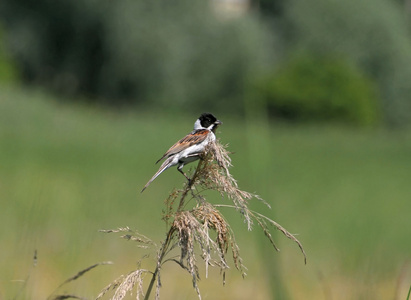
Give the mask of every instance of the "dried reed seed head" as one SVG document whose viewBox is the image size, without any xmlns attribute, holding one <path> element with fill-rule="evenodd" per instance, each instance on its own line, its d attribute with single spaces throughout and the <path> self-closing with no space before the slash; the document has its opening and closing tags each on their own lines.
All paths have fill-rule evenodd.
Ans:
<svg viewBox="0 0 411 300">
<path fill-rule="evenodd" d="M 183 211 L 176 213 L 174 221 L 172 225 L 173 229 L 178 232 L 178 242 L 181 248 L 181 260 L 185 258 L 189 252 L 193 251 L 194 245 L 194 239 L 201 226 L 198 221 L 190 212 L 186 211 Z"/>
<path fill-rule="evenodd" d="M 220 140 L 216 140 L 216 141 L 209 144 L 207 149 L 205 150 L 212 153 L 214 157 L 214 158 L 220 167 L 224 168 L 227 174 L 229 174 L 228 168 L 232 166 L 231 159 L 229 155 L 231 153 L 226 150 L 227 146 L 223 146 L 219 141 Z"/>
<path fill-rule="evenodd" d="M 208 235 L 201 230 L 201 225 L 195 217 L 188 211 L 181 211 L 176 214 L 172 227 L 176 231 L 178 232 L 178 241 L 181 251 L 180 260 L 179 265 L 188 271 L 192 277 L 193 286 L 196 290 L 199 297 L 201 300 L 201 297 L 197 283 L 197 279 L 199 279 L 199 273 L 197 265 L 194 247 L 196 242 L 198 243 L 203 253 L 204 254 L 208 252 L 207 241 Z M 186 260 L 187 266 L 184 265 L 184 258 Z M 209 258 L 206 257 L 207 262 Z"/>
<path fill-rule="evenodd" d="M 133 288 L 136 287 L 136 299 L 138 300 L 142 298 L 140 297 L 144 297 L 143 286 L 143 281 L 144 277 L 147 273 L 151 273 L 147 270 L 143 269 L 139 269 L 137 270 L 132 272 L 128 274 L 118 286 L 112 298 L 112 300 L 120 300 L 124 299 L 128 292 L 131 296 L 132 294 Z"/>
<path fill-rule="evenodd" d="M 193 215 L 203 224 L 209 228 L 214 230 L 217 234 L 216 240 L 219 246 L 221 253 L 226 253 L 228 249 L 229 243 L 229 232 L 228 228 L 229 226 L 218 210 L 215 209 L 212 205 L 208 203 L 204 203 L 204 205 L 201 205 L 192 210 Z"/>
<path fill-rule="evenodd" d="M 203 210 L 197 208 L 191 211 L 187 211 L 177 212 L 173 225 L 175 232 L 178 232 L 178 241 L 181 251 L 180 261 L 187 260 L 187 264 L 191 274 L 197 273 L 197 267 L 195 263 L 194 245 L 197 244 L 202 252 L 201 258 L 202 257 L 206 264 L 206 268 L 210 265 L 214 264 L 218 265 L 222 269 L 229 268 L 225 259 L 225 254 L 230 244 L 231 240 L 228 234 L 228 225 L 218 212 L 215 210 L 211 210 L 207 213 Z M 216 242 L 212 240 L 209 233 L 210 228 L 217 232 Z M 217 254 L 215 258 L 210 255 L 213 253 Z"/>
<path fill-rule="evenodd" d="M 164 200 L 165 205 L 165 209 L 163 210 L 163 214 L 162 218 L 166 223 L 168 226 L 168 221 L 172 218 L 174 213 L 173 210 L 173 206 L 177 198 L 180 194 L 180 191 L 175 189 L 169 194 L 169 195 L 165 201 Z"/>
<path fill-rule="evenodd" d="M 225 269 L 229 268 L 225 258 L 228 248 L 231 248 L 234 264 L 237 269 L 241 271 L 244 278 L 246 269 L 239 254 L 239 248 L 235 240 L 233 231 L 220 212 L 216 207 L 228 207 L 237 209 L 243 216 L 251 231 L 252 219 L 256 221 L 272 244 L 277 249 L 268 228 L 269 224 L 274 226 L 286 236 L 297 243 L 305 257 L 305 253 L 300 242 L 290 233 L 274 221 L 248 208 L 248 200 L 255 198 L 264 202 L 259 196 L 240 190 L 236 181 L 228 170 L 232 166 L 229 153 L 223 145 L 217 140 L 208 145 L 190 182 L 181 190 L 174 190 L 165 201 L 166 208 L 163 213 L 163 218 L 168 226 L 170 221 L 171 227 L 164 242 L 158 252 L 157 268 L 153 273 L 147 270 L 139 269 L 117 280 L 103 290 L 98 299 L 110 290 L 116 290 L 112 299 L 121 300 L 136 286 L 136 298 L 144 297 L 143 288 L 143 278 L 146 273 L 151 273 L 153 276 L 145 299 L 150 295 L 152 284 L 156 279 L 156 291 L 155 300 L 159 299 L 159 291 L 161 286 L 160 271 L 162 264 L 166 261 L 174 261 L 191 274 L 193 285 L 200 300 L 201 296 L 197 283 L 199 276 L 194 247 L 198 245 L 201 251 L 201 257 L 205 263 L 207 277 L 208 266 L 219 266 L 223 274 L 223 282 L 225 282 Z M 233 201 L 234 205 L 213 205 L 206 201 L 205 197 L 196 192 L 195 185 L 199 185 L 203 188 L 218 191 L 222 196 L 226 196 Z M 143 244 L 152 244 L 151 240 L 139 233 L 123 235 L 123 238 L 134 240 Z M 180 263 L 175 259 L 168 259 L 164 261 L 164 256 L 176 246 L 181 249 Z M 187 203 L 189 192 L 198 203 L 191 211 L 183 210 Z M 133 232 L 127 227 L 114 230 L 105 230 L 106 233 L 117 232 Z M 217 235 L 215 241 L 211 238 L 209 232 L 210 228 Z M 176 210 L 173 206 L 178 197 L 180 202 Z"/>
<path fill-rule="evenodd" d="M 229 156 L 229 153 L 223 145 L 217 140 L 215 142 L 211 142 L 207 147 L 202 161 L 199 165 L 193 179 L 193 185 L 198 184 L 205 188 L 218 191 L 222 196 L 226 196 L 231 200 L 232 200 L 235 206 L 242 214 L 248 226 L 248 230 L 250 231 L 253 223 L 249 213 L 248 202 L 252 197 L 263 201 L 259 196 L 240 190 L 236 181 L 229 171 L 229 167 L 231 167 L 231 160 Z"/>
</svg>

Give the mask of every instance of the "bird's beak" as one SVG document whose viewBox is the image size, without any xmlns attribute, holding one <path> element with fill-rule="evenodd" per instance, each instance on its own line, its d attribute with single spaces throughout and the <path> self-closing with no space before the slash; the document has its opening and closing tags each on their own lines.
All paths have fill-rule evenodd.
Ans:
<svg viewBox="0 0 411 300">
<path fill-rule="evenodd" d="M 216 120 L 214 124 L 218 125 L 222 125 L 223 123 L 219 120 L 217 120 L 217 122 Z"/>
</svg>

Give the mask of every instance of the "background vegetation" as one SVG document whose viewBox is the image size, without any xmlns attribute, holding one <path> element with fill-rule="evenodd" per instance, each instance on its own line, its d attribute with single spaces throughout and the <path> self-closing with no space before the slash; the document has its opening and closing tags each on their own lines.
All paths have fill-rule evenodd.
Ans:
<svg viewBox="0 0 411 300">
<path fill-rule="evenodd" d="M 87 96 L 80 99 L 117 106 L 135 104 L 178 110 L 181 105 L 192 111 L 222 109 L 227 112 L 238 114 L 244 113 L 244 100 L 252 95 L 253 101 L 270 99 L 270 106 L 278 107 L 289 100 L 289 95 L 302 86 L 299 77 L 310 79 L 313 70 L 319 74 L 328 74 L 330 68 L 327 64 L 339 65 L 330 76 L 338 82 L 347 77 L 347 68 L 358 75 L 350 75 L 355 84 L 332 85 L 312 83 L 326 101 L 320 101 L 300 97 L 293 100 L 300 107 L 311 107 L 304 113 L 280 109 L 273 110 L 270 116 L 305 120 L 313 109 L 321 113 L 320 120 L 329 118 L 327 106 L 340 112 L 337 119 L 364 125 L 381 122 L 393 126 L 403 126 L 410 123 L 411 108 L 409 79 L 411 75 L 411 48 L 409 19 L 405 3 L 384 0 L 346 1 L 342 3 L 330 0 L 310 1 L 275 1 L 269 6 L 268 1 L 254 2 L 239 15 L 228 11 L 218 2 L 178 0 L 171 5 L 166 1 L 98 1 L 88 0 L 69 2 L 16 0 L 1 2 L 0 15 L 6 34 L 4 38 L 25 82 L 39 84 L 66 95 Z M 255 86 L 267 85 L 262 91 L 271 90 L 270 86 L 277 84 L 278 71 L 285 68 L 291 82 L 281 88 L 285 91 L 274 96 L 254 92 Z M 349 103 L 363 102 L 362 113 L 355 118 L 340 107 L 340 96 L 350 94 Z M 316 67 L 292 74 L 296 55 L 306 57 Z M 381 109 L 381 118 L 371 118 L 376 106 Z M 318 114 L 313 114 L 311 120 L 318 120 Z"/>
<path fill-rule="evenodd" d="M 298 248 L 282 236 L 276 237 L 282 251 L 275 254 L 261 233 L 261 240 L 249 233 L 237 215 L 226 212 L 235 232 L 249 274 L 244 281 L 234 270 L 227 273 L 226 286 L 222 287 L 219 273 L 199 282 L 204 299 L 405 299 L 411 282 L 410 259 L 411 247 L 410 204 L 411 136 L 409 126 L 411 118 L 411 42 L 407 1 L 372 0 L 339 2 L 331 0 L 283 1 L 253 1 L 243 9 L 223 6 L 216 2 L 177 0 L 172 3 L 165 1 L 102 1 L 86 0 L 73 2 L 12 0 L 0 2 L 0 247 L 0 299 L 45 299 L 64 280 L 93 263 L 110 260 L 116 264 L 101 266 L 63 289 L 92 299 L 109 282 L 134 268 L 144 251 L 127 242 L 102 234 L 97 230 L 128 226 L 159 241 L 164 238 L 164 226 L 161 220 L 162 201 L 172 188 L 181 185 L 183 178 L 172 170 L 165 173 L 141 196 L 139 191 L 155 170 L 154 163 L 169 145 L 186 133 L 201 112 L 212 111 L 225 123 L 217 134 L 233 153 L 233 173 L 242 189 L 259 194 L 273 206 L 268 212 L 259 202 L 253 205 L 297 235 L 309 257 L 305 267 Z M 196 297 L 189 278 L 177 268 L 163 271 L 163 299 L 192 299 Z M 37 266 L 32 268 L 35 249 L 37 253 Z"/>
</svg>

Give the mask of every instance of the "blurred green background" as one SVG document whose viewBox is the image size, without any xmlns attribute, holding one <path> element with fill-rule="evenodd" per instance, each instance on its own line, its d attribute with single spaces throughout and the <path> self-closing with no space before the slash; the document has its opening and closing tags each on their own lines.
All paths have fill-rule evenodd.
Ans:
<svg viewBox="0 0 411 300">
<path fill-rule="evenodd" d="M 160 243 L 166 233 L 161 217 L 165 199 L 172 188 L 181 186 L 184 178 L 173 170 L 164 173 L 141 195 L 140 190 L 157 169 L 154 163 L 175 141 L 189 132 L 200 113 L 210 111 L 225 123 L 216 134 L 233 152 L 233 173 L 242 189 L 259 194 L 272 206 L 271 211 L 257 201 L 251 203 L 252 208 L 269 216 L 298 236 L 308 255 L 307 266 L 295 244 L 278 233 L 274 236 L 282 252 L 276 253 L 258 227 L 249 233 L 237 213 L 223 211 L 234 230 L 248 274 L 244 280 L 235 269 L 228 270 L 225 287 L 218 271 L 211 272 L 208 279 L 201 273 L 200 289 L 205 299 L 405 299 L 411 284 L 411 63 L 410 0 L 335 1 L 331 0 L 189 1 L 97 1 L 5 0 L 0 3 L 0 271 L 0 299 L 45 299 L 66 279 L 96 262 L 113 261 L 115 265 L 101 266 L 57 291 L 92 299 L 112 280 L 133 270 L 141 256 L 148 253 L 132 243 L 97 231 L 128 226 Z M 178 267 L 170 264 L 163 267 L 161 299 L 196 299 L 190 277 Z M 227 199 L 210 193 L 209 200 L 214 203 L 228 203 Z M 154 256 L 146 261 L 147 267 L 153 269 Z M 37 265 L 33 268 L 33 255 L 37 250 Z"/>
</svg>

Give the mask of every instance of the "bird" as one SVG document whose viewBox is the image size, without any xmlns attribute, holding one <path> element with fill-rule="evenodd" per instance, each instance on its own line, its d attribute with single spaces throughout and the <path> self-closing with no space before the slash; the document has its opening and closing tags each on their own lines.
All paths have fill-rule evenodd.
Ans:
<svg viewBox="0 0 411 300">
<path fill-rule="evenodd" d="M 177 142 L 169 149 L 164 154 L 156 163 L 156 164 L 162 160 L 165 159 L 159 169 L 147 183 L 142 190 L 141 193 L 163 172 L 169 168 L 178 165 L 177 170 L 184 175 L 189 182 L 191 181 L 182 170 L 185 164 L 198 160 L 204 152 L 207 145 L 216 140 L 215 132 L 218 126 L 223 123 L 210 113 L 202 113 L 199 118 L 195 122 L 193 131 Z"/>
</svg>

